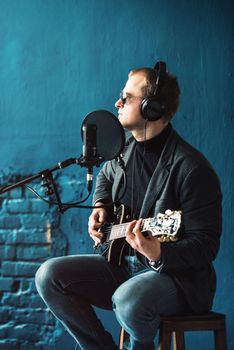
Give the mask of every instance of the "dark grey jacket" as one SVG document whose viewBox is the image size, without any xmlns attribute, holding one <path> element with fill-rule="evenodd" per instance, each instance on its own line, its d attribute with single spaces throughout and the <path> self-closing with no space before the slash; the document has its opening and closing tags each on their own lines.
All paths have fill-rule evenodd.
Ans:
<svg viewBox="0 0 234 350">
<path fill-rule="evenodd" d="M 163 261 L 163 266 L 160 272 L 171 275 L 193 311 L 200 312 L 211 308 L 216 286 L 216 278 L 212 263 L 218 252 L 220 240 L 222 215 L 221 210 L 221 192 L 218 178 L 211 166 L 202 154 L 186 142 L 172 129 L 157 166 L 149 183 L 140 213 L 141 218 L 156 216 L 159 212 L 163 213 L 168 209 L 182 211 L 182 227 L 179 240 L 175 242 L 165 243 L 161 245 Z M 115 159 L 105 163 L 97 178 L 96 189 L 94 195 L 94 202 L 101 200 L 114 200 L 118 198 L 118 189 L 123 176 L 123 172 Z M 131 155 L 135 145 L 133 137 L 126 147 L 124 157 L 126 165 Z"/>
</svg>

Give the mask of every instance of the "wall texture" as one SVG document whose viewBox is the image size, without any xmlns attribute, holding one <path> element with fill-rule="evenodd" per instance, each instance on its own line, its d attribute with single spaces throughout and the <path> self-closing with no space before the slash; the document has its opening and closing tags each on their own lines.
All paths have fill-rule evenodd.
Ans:
<svg viewBox="0 0 234 350">
<path fill-rule="evenodd" d="M 234 347 L 232 334 L 234 321 L 233 310 L 234 301 L 233 290 L 234 283 L 233 262 L 234 258 L 233 237 L 234 222 L 232 217 L 234 189 L 233 182 L 234 169 L 233 160 L 234 112 L 233 108 L 234 86 L 233 82 L 234 6 L 232 0 L 177 0 L 114 0 L 0 0 L 0 79 L 1 83 L 0 106 L 0 185 L 36 173 L 69 157 L 78 157 L 81 153 L 82 144 L 80 134 L 80 128 L 83 118 L 90 112 L 97 109 L 106 109 L 114 113 L 114 104 L 131 68 L 141 66 L 152 66 L 157 59 L 167 61 L 169 70 L 178 76 L 182 91 L 181 107 L 172 123 L 181 135 L 204 153 L 214 166 L 221 180 L 223 193 L 223 233 L 220 251 L 215 263 L 218 280 L 214 309 L 227 314 L 229 349 Z M 54 206 L 44 205 L 22 189 L 0 197 L 0 286 L 1 292 L 0 349 L 35 350 L 59 350 L 73 346 L 73 341 L 49 315 L 37 298 L 33 284 L 33 270 L 44 260 L 53 255 L 91 251 L 91 244 L 86 234 L 88 211 L 73 209 L 60 216 Z M 75 165 L 58 173 L 57 178 L 64 201 L 80 198 L 85 195 L 85 170 Z M 199 335 L 187 334 L 188 349 L 213 349 L 211 334 Z M 111 313 L 100 312 L 100 316 L 117 337 L 117 326 Z M 45 241 L 48 231 L 48 225 L 52 225 L 51 237 L 57 237 L 62 244 L 56 247 L 49 241 Z M 48 342 L 48 331 L 53 335 Z M 35 304 L 31 304 L 31 298 L 35 298 Z M 39 188 L 38 182 L 33 185 Z"/>
</svg>

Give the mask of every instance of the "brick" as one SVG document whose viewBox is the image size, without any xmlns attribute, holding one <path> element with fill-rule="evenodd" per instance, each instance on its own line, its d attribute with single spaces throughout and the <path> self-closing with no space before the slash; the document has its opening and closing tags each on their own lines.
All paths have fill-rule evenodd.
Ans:
<svg viewBox="0 0 234 350">
<path fill-rule="evenodd" d="M 26 229 L 35 229 L 33 228 L 39 229 L 43 229 L 50 228 L 51 226 L 51 224 L 48 219 L 45 218 L 45 216 L 37 214 L 32 214 L 30 215 L 23 215 L 21 216 L 21 220 L 22 226 Z"/>
<path fill-rule="evenodd" d="M 3 208 L 3 198 L 0 197 L 0 210 L 3 211 L 2 206 Z"/>
<path fill-rule="evenodd" d="M 32 207 L 31 202 L 29 199 L 8 199 L 10 200 L 5 200 L 3 204 L 3 209 L 5 209 L 8 213 L 12 214 L 23 213 L 29 213 L 32 211 Z"/>
<path fill-rule="evenodd" d="M 37 199 L 33 199 L 31 203 L 32 203 L 32 212 L 35 213 L 44 213 L 48 211 L 49 209 L 49 205 L 41 200 Z"/>
<path fill-rule="evenodd" d="M 11 308 L 5 307 L 1 307 L 0 318 L 0 324 L 4 324 L 2 323 L 6 324 L 11 318 L 11 311 L 10 313 Z"/>
<path fill-rule="evenodd" d="M 35 284 L 35 278 L 30 279 L 28 278 L 26 279 L 22 279 L 20 286 L 21 287 L 21 291 L 24 292 L 37 293 L 37 290 Z"/>
<path fill-rule="evenodd" d="M 9 233 L 10 234 L 6 236 L 6 243 L 11 244 L 43 244 L 50 243 L 51 241 L 51 232 L 50 230 L 46 231 L 30 230 L 23 230 L 21 231 L 17 231 Z"/>
<path fill-rule="evenodd" d="M 21 340 L 36 341 L 40 340 L 41 335 L 40 334 L 40 330 L 39 326 L 32 324 L 20 324 L 13 327 L 12 327 L 8 330 L 8 334 L 10 338 L 15 338 Z"/>
<path fill-rule="evenodd" d="M 35 263 L 29 262 L 3 262 L 2 265 L 2 275 L 5 276 L 17 276 L 30 277 L 35 275 L 35 271 L 36 272 L 40 265 L 40 263 L 33 262 Z"/>
<path fill-rule="evenodd" d="M 7 339 L 5 340 L 0 340 L 0 350 L 17 350 L 21 349 L 18 347 L 20 346 L 17 340 L 18 339 L 13 340 L 9 340 Z"/>
<path fill-rule="evenodd" d="M 1 300 L 2 304 L 2 305 L 7 306 L 15 307 L 16 308 L 20 307 L 20 296 L 19 294 L 5 293 L 2 298 Z"/>
<path fill-rule="evenodd" d="M 8 197 L 9 196 L 9 192 L 7 193 L 6 191 L 4 194 L 3 192 L 0 196 L 1 201 L 2 200 Z M 1 188 L 1 184 L 0 186 Z"/>
<path fill-rule="evenodd" d="M 49 245 L 45 246 L 37 246 L 25 247 L 18 247 L 16 255 L 18 260 L 27 260 L 31 261 L 44 259 L 50 257 L 51 251 L 51 246 L 47 246 Z"/>
<path fill-rule="evenodd" d="M 25 342 L 21 342 L 20 346 L 20 350 L 42 350 L 41 346 L 37 344 L 36 344 L 33 342 L 23 341 Z M 50 348 L 50 350 L 55 350 L 52 348 Z"/>
<path fill-rule="evenodd" d="M 12 278 L 4 277 L 0 277 L 0 289 L 1 291 L 16 292 L 18 290 L 19 284 L 20 282 Z"/>
<path fill-rule="evenodd" d="M 6 216 L 1 215 L 0 218 L 0 229 L 18 229 L 22 226 L 21 225 L 20 217 L 18 216 L 4 215 Z"/>
<path fill-rule="evenodd" d="M 13 260 L 15 257 L 15 247 L 11 246 L 7 246 L 3 245 L 5 246 L 0 246 L 0 256 L 2 260 Z"/>
<path fill-rule="evenodd" d="M 46 309 L 46 306 L 42 299 L 40 298 L 39 294 L 21 293 L 22 294 L 16 293 L 4 293 L 3 297 L 2 298 L 2 305 L 6 307 L 23 308 L 45 309 Z"/>
<path fill-rule="evenodd" d="M 5 243 L 6 239 L 6 231 L 5 230 L 1 231 L 3 230 L 0 230 L 0 244 Z"/>
<path fill-rule="evenodd" d="M 27 293 L 23 293 L 20 295 L 20 299 L 19 303 L 21 307 L 41 308 L 43 309 L 44 308 L 45 310 L 45 304 L 39 295 L 40 294 L 35 294 L 31 295 Z"/>
<path fill-rule="evenodd" d="M 0 339 L 8 338 L 8 334 L 10 333 L 8 333 L 10 329 L 13 325 L 13 322 L 8 322 L 8 323 L 1 325 L 0 326 Z"/>
<path fill-rule="evenodd" d="M 26 308 L 28 309 L 19 309 L 14 311 L 13 316 L 14 320 L 18 323 L 30 323 L 35 324 L 46 325 L 48 324 L 53 325 L 55 323 L 53 315 L 49 311 L 48 309 L 37 309 L 37 310 L 30 308 Z"/>
<path fill-rule="evenodd" d="M 16 198 L 18 199 L 13 199 L 5 200 L 3 203 L 3 209 L 9 212 L 10 213 L 36 213 L 43 214 L 47 212 L 48 212 L 49 208 L 48 204 L 38 199 L 30 198 Z"/>
<path fill-rule="evenodd" d="M 41 345 L 41 346 L 40 350 L 54 350 L 55 349 L 55 345 L 52 343 L 53 344 L 48 344 L 44 343 L 40 342 L 42 343 L 37 343 Z M 53 341 L 52 339 L 51 342 Z"/>
<path fill-rule="evenodd" d="M 22 198 L 23 189 L 20 187 L 14 189 L 10 191 L 9 192 L 9 197 L 13 199 L 20 198 Z"/>
</svg>

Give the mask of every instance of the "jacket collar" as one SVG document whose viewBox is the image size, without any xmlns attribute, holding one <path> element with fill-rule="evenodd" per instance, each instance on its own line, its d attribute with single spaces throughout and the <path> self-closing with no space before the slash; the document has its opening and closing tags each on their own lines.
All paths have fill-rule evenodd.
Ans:
<svg viewBox="0 0 234 350">
<path fill-rule="evenodd" d="M 148 217 L 150 209 L 158 198 L 159 194 L 169 175 L 171 166 L 173 162 L 174 156 L 175 151 L 178 140 L 178 135 L 173 128 L 170 134 L 165 145 L 158 163 L 149 183 L 142 206 L 140 214 L 140 217 Z"/>
</svg>

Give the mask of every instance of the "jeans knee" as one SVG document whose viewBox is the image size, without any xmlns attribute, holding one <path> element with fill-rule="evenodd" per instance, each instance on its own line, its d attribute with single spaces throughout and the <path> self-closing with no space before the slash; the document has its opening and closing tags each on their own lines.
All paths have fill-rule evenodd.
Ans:
<svg viewBox="0 0 234 350">
<path fill-rule="evenodd" d="M 140 318 L 143 312 L 141 305 L 138 304 L 135 298 L 131 298 L 128 294 L 129 293 L 123 293 L 123 292 L 120 287 L 114 294 L 112 298 L 113 305 L 113 309 L 116 315 L 116 317 L 123 326 L 126 325 L 130 326 L 133 325 L 136 319 Z"/>
<path fill-rule="evenodd" d="M 42 264 L 36 272 L 35 277 L 35 282 L 36 288 L 39 294 L 43 297 L 47 290 L 48 290 L 51 283 L 54 279 L 56 274 L 56 266 L 55 259 L 49 259 Z"/>
<path fill-rule="evenodd" d="M 113 305 L 113 309 L 116 315 L 116 318 L 121 326 L 130 334 L 132 338 L 136 341 L 147 343 L 147 349 L 153 349 L 153 340 L 157 332 L 160 320 L 159 315 L 155 312 L 153 307 L 149 307 L 148 303 L 144 303 L 141 297 L 138 296 L 137 292 L 130 289 L 128 291 L 125 287 L 120 286 L 116 291 L 112 297 Z"/>
</svg>

